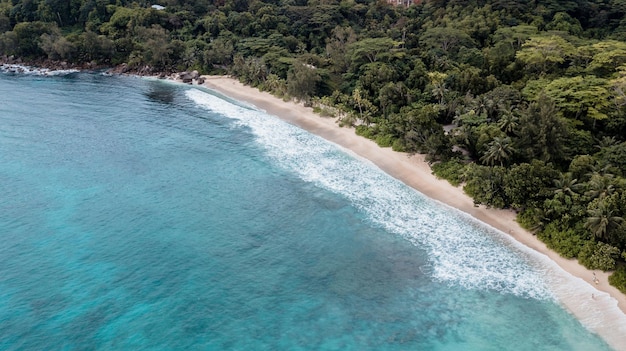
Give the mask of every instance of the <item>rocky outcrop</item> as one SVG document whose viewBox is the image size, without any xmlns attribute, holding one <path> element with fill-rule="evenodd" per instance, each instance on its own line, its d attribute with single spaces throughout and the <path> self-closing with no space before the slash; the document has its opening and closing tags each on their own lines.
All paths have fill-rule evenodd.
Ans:
<svg viewBox="0 0 626 351">
<path fill-rule="evenodd" d="M 194 82 L 197 84 L 202 84 L 204 83 L 204 79 L 202 78 L 197 70 L 196 70 L 189 72 L 185 71 L 174 75 L 174 79 L 177 80 L 181 81 L 184 83 L 190 84 L 194 84 Z"/>
<path fill-rule="evenodd" d="M 100 65 L 95 62 L 90 62 L 78 64 L 70 63 L 65 61 L 43 60 L 38 60 L 25 62 L 20 57 L 8 56 L 0 56 L 0 70 L 18 73 L 33 73 L 45 75 L 51 75 L 65 72 L 69 73 L 79 71 L 87 70 L 106 69 L 106 73 L 111 74 L 123 74 L 145 76 L 155 76 L 161 79 L 171 79 L 184 82 L 184 83 L 202 85 L 206 81 L 197 70 L 174 73 L 167 70 L 163 71 L 154 69 L 154 67 L 148 65 L 140 66 L 133 66 L 123 63 L 114 67 L 108 67 Z"/>
<path fill-rule="evenodd" d="M 99 65 L 95 61 L 76 64 L 78 63 L 70 63 L 66 61 L 59 61 L 47 59 L 43 60 L 24 61 L 20 57 L 10 56 L 0 56 L 0 64 L 5 65 L 21 65 L 42 70 L 53 71 L 76 70 L 92 70 L 105 68 L 105 66 Z"/>
<path fill-rule="evenodd" d="M 193 82 L 193 78 L 194 79 L 192 74 L 188 72 L 182 72 L 178 74 L 178 80 L 180 80 L 184 83 L 189 83 L 189 84 Z"/>
</svg>

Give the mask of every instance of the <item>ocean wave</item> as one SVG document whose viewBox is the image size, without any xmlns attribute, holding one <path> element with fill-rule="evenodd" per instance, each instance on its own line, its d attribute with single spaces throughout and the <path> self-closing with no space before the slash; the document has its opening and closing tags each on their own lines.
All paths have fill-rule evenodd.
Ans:
<svg viewBox="0 0 626 351">
<path fill-rule="evenodd" d="M 0 67 L 0 72 L 9 73 L 16 73 L 29 75 L 52 76 L 60 76 L 78 72 L 80 71 L 76 69 L 55 70 L 46 68 L 31 67 L 30 66 L 15 64 L 2 64 Z"/>
<path fill-rule="evenodd" d="M 238 121 L 238 125 L 250 128 L 269 157 L 280 166 L 307 181 L 346 197 L 354 206 L 365 214 L 372 223 L 405 238 L 415 245 L 426 250 L 432 265 L 430 270 L 434 279 L 445 283 L 459 285 L 467 289 L 493 290 L 536 299 L 554 299 L 542 276 L 542 267 L 532 260 L 529 252 L 514 249 L 504 234 L 479 222 L 468 215 L 430 199 L 388 175 L 368 161 L 361 159 L 338 146 L 258 110 L 235 104 L 196 89 L 190 89 L 185 94 L 196 104 L 206 109 Z"/>
</svg>

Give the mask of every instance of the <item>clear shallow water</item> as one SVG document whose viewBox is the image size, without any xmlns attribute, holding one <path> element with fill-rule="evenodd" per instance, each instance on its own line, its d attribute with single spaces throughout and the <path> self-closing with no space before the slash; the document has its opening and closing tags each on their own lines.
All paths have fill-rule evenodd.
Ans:
<svg viewBox="0 0 626 351">
<path fill-rule="evenodd" d="M 429 200 L 369 165 L 320 139 L 265 114 L 188 87 L 138 79 L 74 73 L 55 77 L 0 74 L 0 339 L 1 350 L 82 349 L 199 350 L 608 350 L 607 345 L 559 306 L 544 279 L 544 268 L 498 235 L 457 212 Z"/>
</svg>

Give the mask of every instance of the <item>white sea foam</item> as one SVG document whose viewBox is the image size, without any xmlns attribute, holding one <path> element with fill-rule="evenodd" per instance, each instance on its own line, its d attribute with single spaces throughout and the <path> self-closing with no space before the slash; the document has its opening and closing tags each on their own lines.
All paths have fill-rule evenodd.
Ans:
<svg viewBox="0 0 626 351">
<path fill-rule="evenodd" d="M 201 106 L 212 111 L 238 120 L 240 124 L 250 128 L 269 156 L 284 168 L 298 174 L 301 178 L 346 197 L 360 210 L 367 214 L 371 221 L 391 232 L 399 234 L 418 246 L 428 250 L 434 278 L 448 283 L 457 284 L 469 289 L 492 289 L 517 295 L 541 299 L 552 297 L 539 275 L 538 267 L 529 268 L 530 261 L 526 254 L 504 248 L 497 243 L 498 238 L 494 231 L 490 231 L 469 217 L 428 199 L 380 170 L 368 162 L 356 158 L 335 145 L 260 111 L 230 103 L 210 94 L 197 90 L 188 90 L 187 96 Z"/>
<path fill-rule="evenodd" d="M 361 159 L 340 147 L 258 110 L 226 101 L 208 93 L 193 89 L 186 92 L 187 96 L 198 105 L 229 118 L 237 119 L 239 125 L 250 128 L 271 158 L 283 168 L 296 173 L 303 179 L 346 197 L 374 223 L 402 236 L 414 244 L 427 250 L 432 266 L 430 271 L 434 279 L 472 289 L 482 290 L 491 289 L 524 297 L 552 300 L 556 298 L 564 303 L 586 327 L 602 334 L 613 347 L 626 344 L 626 317 L 617 306 L 617 302 L 607 294 L 599 292 L 587 283 L 563 271 L 554 261 L 518 242 L 511 237 L 475 219 L 469 215 L 433 200 L 429 199 L 388 175 L 366 160 Z M 612 330 L 601 330 L 611 325 Z M 592 293 L 597 298 L 591 299 Z"/>
<path fill-rule="evenodd" d="M 65 75 L 77 72 L 80 72 L 76 69 L 54 70 L 48 69 L 15 64 L 2 64 L 0 67 L 0 72 L 17 73 L 31 75 L 52 76 Z"/>
</svg>

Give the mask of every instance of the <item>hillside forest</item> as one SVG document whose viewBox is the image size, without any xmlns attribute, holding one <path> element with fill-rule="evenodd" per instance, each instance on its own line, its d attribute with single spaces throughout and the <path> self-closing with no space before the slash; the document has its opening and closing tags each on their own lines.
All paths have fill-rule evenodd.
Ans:
<svg viewBox="0 0 626 351">
<path fill-rule="evenodd" d="M 429 0 L 394 3 L 378 0 L 141 0 L 0 0 L 0 57 L 34 63 L 53 62 L 99 67 L 125 65 L 130 71 L 155 73 L 194 70 L 208 74 L 233 74 L 243 82 L 282 97 L 305 102 L 322 115 L 338 117 L 341 124 L 355 127 L 358 134 L 398 151 L 426 154 L 435 174 L 463 187 L 477 205 L 516 210 L 519 222 L 561 255 L 575 259 L 588 268 L 615 271 L 609 281 L 626 293 L 626 33 L 626 0 L 472 0 Z"/>
</svg>

